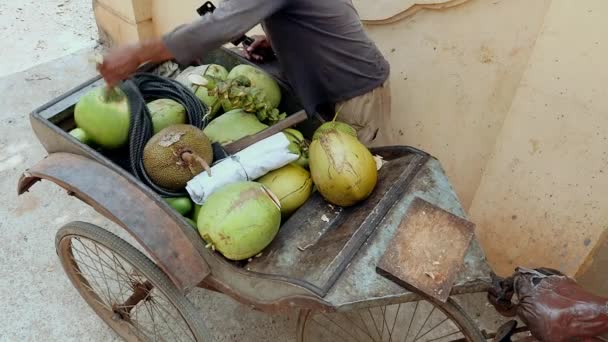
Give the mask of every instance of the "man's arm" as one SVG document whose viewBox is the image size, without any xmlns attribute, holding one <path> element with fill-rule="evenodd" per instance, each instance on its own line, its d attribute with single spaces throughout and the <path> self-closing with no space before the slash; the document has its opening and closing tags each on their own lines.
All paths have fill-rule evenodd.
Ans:
<svg viewBox="0 0 608 342">
<path fill-rule="evenodd" d="M 98 70 L 105 80 L 109 87 L 115 86 L 116 84 L 130 76 L 141 65 L 147 62 L 160 63 L 173 58 L 172 54 L 160 39 L 154 39 L 135 44 L 125 46 L 112 50 L 109 54 L 105 56 L 103 62 L 98 66 Z"/>
<path fill-rule="evenodd" d="M 148 62 L 159 63 L 167 60 L 174 59 L 183 64 L 188 64 L 208 52 L 218 48 L 224 44 L 241 36 L 263 20 L 283 7 L 287 0 L 223 0 L 214 12 L 206 15 L 187 25 L 182 25 L 159 39 L 155 39 L 145 42 L 121 47 L 111 52 L 104 57 L 104 61 L 98 68 L 108 85 L 112 86 L 131 75 L 142 64 Z"/>
</svg>

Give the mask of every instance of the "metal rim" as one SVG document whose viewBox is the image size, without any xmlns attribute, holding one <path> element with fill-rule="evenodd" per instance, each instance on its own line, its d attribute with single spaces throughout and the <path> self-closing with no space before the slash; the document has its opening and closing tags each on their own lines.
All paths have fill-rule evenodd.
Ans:
<svg viewBox="0 0 608 342">
<path fill-rule="evenodd" d="M 157 266 L 137 249 L 113 234 L 99 227 L 81 222 L 74 222 L 63 227 L 56 235 L 56 249 L 64 269 L 69 279 L 92 309 L 119 335 L 128 341 L 211 341 L 207 330 L 194 306 L 177 289 Z"/>
<path fill-rule="evenodd" d="M 445 304 L 429 300 L 423 300 L 355 310 L 347 312 L 327 313 L 306 311 L 300 314 L 298 326 L 298 342 L 340 341 L 371 342 L 404 342 L 423 341 L 428 342 L 435 341 L 440 342 L 485 341 L 481 333 L 474 323 L 458 305 L 451 297 Z"/>
</svg>

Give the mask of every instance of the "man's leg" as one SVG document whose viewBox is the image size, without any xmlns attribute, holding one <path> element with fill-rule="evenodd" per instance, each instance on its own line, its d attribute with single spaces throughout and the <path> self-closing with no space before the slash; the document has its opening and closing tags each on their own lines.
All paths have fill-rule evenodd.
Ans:
<svg viewBox="0 0 608 342">
<path fill-rule="evenodd" d="M 390 133 L 389 123 L 391 107 L 390 81 L 387 79 L 384 84 L 367 93 L 341 103 L 337 104 L 335 110 L 340 112 L 337 120 L 344 122 L 354 127 L 357 131 L 359 140 L 367 146 L 372 146 L 377 144 L 380 135 L 384 143 L 389 137 Z"/>
</svg>

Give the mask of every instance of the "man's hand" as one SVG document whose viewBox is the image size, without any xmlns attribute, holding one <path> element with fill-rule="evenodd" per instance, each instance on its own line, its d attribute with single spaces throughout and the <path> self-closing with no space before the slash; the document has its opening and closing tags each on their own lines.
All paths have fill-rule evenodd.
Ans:
<svg viewBox="0 0 608 342">
<path fill-rule="evenodd" d="M 254 38 L 254 42 L 245 49 L 245 57 L 252 61 L 257 62 L 262 62 L 267 61 L 272 58 L 273 54 L 272 47 L 266 36 L 256 35 L 251 38 Z"/>
<path fill-rule="evenodd" d="M 98 65 L 98 70 L 105 80 L 109 87 L 113 87 L 121 81 L 129 77 L 143 64 L 147 62 L 160 63 L 173 58 L 171 53 L 160 39 L 157 39 L 141 43 L 123 46 L 112 50 L 105 56 L 102 63 Z"/>
<path fill-rule="evenodd" d="M 118 83 L 133 74 L 141 64 L 139 53 L 139 46 L 135 45 L 128 45 L 126 46 L 120 47 L 111 51 L 105 56 L 104 56 L 102 64 L 98 64 L 98 70 L 105 80 L 109 87 L 113 87 Z"/>
</svg>

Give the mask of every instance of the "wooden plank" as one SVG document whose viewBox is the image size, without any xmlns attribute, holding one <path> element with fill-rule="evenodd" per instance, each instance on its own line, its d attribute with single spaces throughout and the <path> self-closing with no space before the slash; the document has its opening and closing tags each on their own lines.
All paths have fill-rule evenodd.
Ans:
<svg viewBox="0 0 608 342">
<path fill-rule="evenodd" d="M 449 296 L 456 278 L 462 267 L 465 254 L 468 249 L 474 234 L 474 224 L 439 208 L 417 197 L 412 203 L 378 265 L 377 272 L 401 286 L 420 292 L 437 299 L 445 302 Z"/>
</svg>

